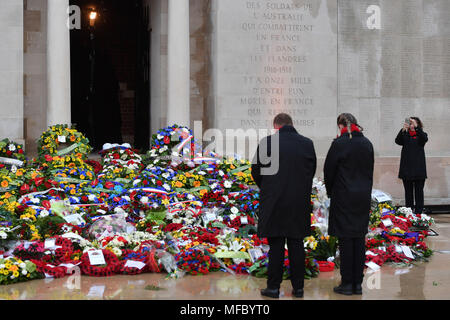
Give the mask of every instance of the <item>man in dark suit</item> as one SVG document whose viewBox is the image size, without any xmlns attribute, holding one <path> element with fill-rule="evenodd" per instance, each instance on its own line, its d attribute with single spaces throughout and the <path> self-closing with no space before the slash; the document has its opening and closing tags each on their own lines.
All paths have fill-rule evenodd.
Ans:
<svg viewBox="0 0 450 320">
<path fill-rule="evenodd" d="M 337 123 L 342 135 L 333 141 L 327 155 L 324 166 L 324 177 L 327 193 L 331 200 L 330 205 L 329 227 L 328 231 L 329 235 L 338 237 L 341 263 L 340 270 L 342 280 L 340 285 L 334 288 L 335 293 L 349 295 L 362 293 L 363 274 L 365 262 L 365 236 L 368 231 L 374 164 L 374 152 L 372 144 L 362 133 L 362 127 L 358 125 L 356 118 L 347 112 L 338 116 Z"/>
<path fill-rule="evenodd" d="M 313 141 L 299 134 L 293 126 L 292 118 L 286 114 L 278 114 L 274 120 L 274 127 L 279 132 L 266 138 L 261 141 L 252 165 L 252 175 L 260 190 L 260 211 L 258 219 L 258 236 L 267 238 L 270 245 L 267 287 L 261 291 L 261 295 L 275 298 L 279 298 L 279 289 L 282 281 L 285 246 L 287 242 L 290 265 L 290 278 L 293 288 L 292 294 L 296 297 L 303 297 L 305 262 L 303 239 L 311 234 L 310 215 L 312 211 L 311 200 L 312 181 L 316 170 L 316 156 Z M 267 169 L 277 161 L 278 170 L 271 172 Z M 266 154 L 270 162 L 262 161 Z M 267 152 L 261 152 L 267 145 Z"/>
</svg>

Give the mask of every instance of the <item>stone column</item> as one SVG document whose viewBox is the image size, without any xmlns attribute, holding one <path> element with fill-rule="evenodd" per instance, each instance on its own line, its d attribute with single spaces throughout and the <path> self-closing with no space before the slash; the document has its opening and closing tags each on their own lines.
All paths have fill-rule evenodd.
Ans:
<svg viewBox="0 0 450 320">
<path fill-rule="evenodd" d="M 178 125 L 190 126 L 190 70 L 189 15 L 189 0 L 168 0 L 168 86 L 167 121 L 167 125 L 180 124 Z"/>
<path fill-rule="evenodd" d="M 23 55 L 24 49 L 24 34 L 23 11 L 24 5 L 22 0 L 0 1 L 0 139 L 8 138 L 22 144 L 24 143 L 24 114 L 23 110 L 24 100 L 24 77 L 23 73 L 24 67 Z"/>
<path fill-rule="evenodd" d="M 47 93 L 48 97 L 47 112 L 47 126 L 58 124 L 71 124 L 71 105 L 70 82 L 70 32 L 67 26 L 69 0 L 48 0 L 47 15 Z"/>
</svg>

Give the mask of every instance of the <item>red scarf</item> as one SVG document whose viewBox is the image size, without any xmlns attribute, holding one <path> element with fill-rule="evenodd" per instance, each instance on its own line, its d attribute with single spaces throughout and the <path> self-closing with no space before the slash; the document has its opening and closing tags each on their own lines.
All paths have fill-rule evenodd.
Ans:
<svg viewBox="0 0 450 320">
<path fill-rule="evenodd" d="M 409 130 L 409 134 L 413 139 L 417 139 L 417 135 L 416 137 L 417 134 L 417 131 L 413 131 Z"/>
<path fill-rule="evenodd" d="M 356 124 L 351 124 L 351 132 L 358 131 L 356 132 L 361 132 L 361 131 L 358 126 L 354 125 Z M 343 127 L 345 128 L 342 128 L 341 133 L 341 135 L 348 132 L 348 131 L 347 127 Z"/>
</svg>

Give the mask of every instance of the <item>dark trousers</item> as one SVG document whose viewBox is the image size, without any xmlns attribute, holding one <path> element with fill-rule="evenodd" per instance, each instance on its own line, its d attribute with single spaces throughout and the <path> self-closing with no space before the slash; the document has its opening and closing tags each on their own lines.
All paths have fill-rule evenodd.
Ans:
<svg viewBox="0 0 450 320">
<path fill-rule="evenodd" d="M 364 237 L 360 238 L 338 238 L 339 245 L 340 257 L 340 269 L 342 284 L 362 284 L 364 275 L 365 255 L 365 238 Z"/>
<path fill-rule="evenodd" d="M 408 207 L 412 209 L 414 213 L 422 213 L 424 206 L 424 188 L 425 180 L 403 180 L 403 183 L 405 191 L 405 207 Z M 413 204 L 415 199 L 415 205 Z"/>
<path fill-rule="evenodd" d="M 268 238 L 268 242 L 270 247 L 269 254 L 268 274 L 267 287 L 270 289 L 279 289 L 283 278 L 283 270 L 285 251 L 285 245 L 287 240 L 289 262 L 290 266 L 290 279 L 294 290 L 303 289 L 304 285 L 305 261 L 305 257 L 303 239 L 283 238 L 278 237 L 274 238 Z"/>
</svg>

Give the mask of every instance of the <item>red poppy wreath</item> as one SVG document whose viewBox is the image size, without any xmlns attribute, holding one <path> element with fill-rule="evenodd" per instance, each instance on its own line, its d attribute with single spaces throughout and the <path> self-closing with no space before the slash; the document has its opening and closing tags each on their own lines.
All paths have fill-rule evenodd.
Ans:
<svg viewBox="0 0 450 320">
<path fill-rule="evenodd" d="M 119 260 L 114 253 L 109 250 L 102 250 L 106 265 L 91 265 L 89 257 L 88 252 L 84 253 L 81 258 L 81 268 L 82 274 L 98 277 L 112 276 L 114 274 L 117 267 L 119 263 Z"/>
</svg>

